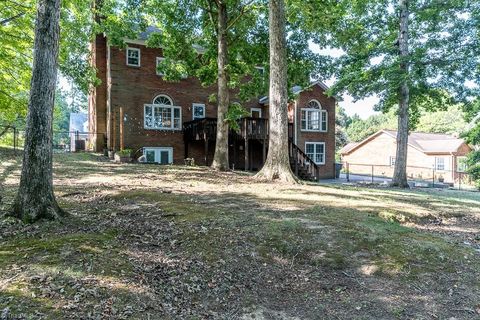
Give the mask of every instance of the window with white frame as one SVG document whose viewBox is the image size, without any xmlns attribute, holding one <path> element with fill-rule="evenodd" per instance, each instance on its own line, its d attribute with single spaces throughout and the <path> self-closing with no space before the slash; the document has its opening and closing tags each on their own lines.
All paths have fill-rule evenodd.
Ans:
<svg viewBox="0 0 480 320">
<path fill-rule="evenodd" d="M 319 102 L 315 100 L 311 100 L 305 107 L 301 109 L 301 131 L 313 131 L 326 132 L 328 129 L 328 114 L 326 110 L 322 110 Z"/>
<path fill-rule="evenodd" d="M 148 129 L 178 130 L 181 130 L 181 107 L 173 106 L 172 100 L 167 96 L 163 95 L 159 95 L 153 99 L 153 104 L 144 104 L 144 127 Z"/>
<path fill-rule="evenodd" d="M 305 145 L 305 152 L 309 158 L 313 160 L 316 164 L 325 164 L 325 143 L 323 142 L 306 142 Z"/>
<path fill-rule="evenodd" d="M 140 49 L 138 48 L 130 48 L 130 47 L 126 49 L 127 54 L 126 57 L 126 64 L 129 66 L 134 66 L 139 67 L 140 65 Z"/>
<path fill-rule="evenodd" d="M 192 106 L 192 112 L 193 120 L 205 118 L 205 104 L 194 103 Z"/>
<path fill-rule="evenodd" d="M 392 156 L 390 156 L 389 160 L 390 166 L 395 166 L 396 161 L 396 157 Z"/>
<path fill-rule="evenodd" d="M 173 163 L 173 148 L 171 147 L 146 147 L 143 149 L 143 153 L 146 159 L 146 162 L 164 164 L 169 164 Z"/>
<path fill-rule="evenodd" d="M 161 63 L 166 59 L 162 57 L 157 57 L 156 60 L 156 74 L 163 77 L 164 73 L 161 68 Z"/>
<path fill-rule="evenodd" d="M 445 157 L 435 157 L 435 169 L 438 170 L 442 171 L 445 170 Z"/>
<path fill-rule="evenodd" d="M 458 156 L 457 159 L 457 172 L 465 172 L 467 169 L 467 157 L 463 156 Z"/>
</svg>

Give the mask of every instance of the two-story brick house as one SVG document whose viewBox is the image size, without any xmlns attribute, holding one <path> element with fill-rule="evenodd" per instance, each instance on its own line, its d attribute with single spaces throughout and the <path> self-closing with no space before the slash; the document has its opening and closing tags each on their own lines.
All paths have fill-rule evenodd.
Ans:
<svg viewBox="0 0 480 320">
<path fill-rule="evenodd" d="M 216 86 L 203 87 L 198 79 L 188 76 L 178 82 L 165 82 L 156 66 L 163 58 L 161 48 L 150 48 L 145 46 L 145 37 L 135 40 L 126 40 L 127 47 L 122 49 L 109 46 L 105 37 L 99 34 L 91 45 L 92 61 L 97 70 L 97 76 L 101 81 L 100 85 L 92 89 L 89 98 L 89 130 L 92 134 L 90 147 L 97 152 L 105 148 L 116 151 L 127 148 L 136 150 L 135 156 L 145 155 L 148 162 L 183 164 L 185 158 L 194 158 L 198 165 L 208 165 L 212 160 L 215 147 L 217 107 L 215 103 L 209 102 L 209 97 L 217 91 Z M 289 113 L 290 152 L 292 167 L 298 175 L 307 178 L 329 178 L 334 176 L 335 128 L 335 99 L 326 96 L 324 92 L 327 88 L 320 81 L 303 90 L 297 87 L 297 98 L 287 106 Z M 229 139 L 230 165 L 236 169 L 259 170 L 263 164 L 268 148 L 268 97 L 263 97 L 242 105 L 250 112 L 250 117 L 240 120 L 240 132 L 231 132 Z M 232 100 L 236 100 L 233 93 Z"/>
</svg>

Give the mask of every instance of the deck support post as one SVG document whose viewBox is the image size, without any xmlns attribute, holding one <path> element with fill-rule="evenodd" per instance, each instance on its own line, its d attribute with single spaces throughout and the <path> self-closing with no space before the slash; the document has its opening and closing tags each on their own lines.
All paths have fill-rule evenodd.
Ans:
<svg viewBox="0 0 480 320">
<path fill-rule="evenodd" d="M 249 140 L 246 136 L 245 139 L 245 171 L 248 171 L 250 166 L 249 161 Z"/>
<path fill-rule="evenodd" d="M 266 146 L 267 140 L 265 139 L 263 139 L 262 154 L 262 162 L 263 160 L 262 167 L 265 163 L 266 159 Z"/>
<path fill-rule="evenodd" d="M 205 142 L 204 146 L 205 150 L 205 165 L 208 166 L 208 141 L 209 143 L 208 138 L 205 137 Z"/>
</svg>

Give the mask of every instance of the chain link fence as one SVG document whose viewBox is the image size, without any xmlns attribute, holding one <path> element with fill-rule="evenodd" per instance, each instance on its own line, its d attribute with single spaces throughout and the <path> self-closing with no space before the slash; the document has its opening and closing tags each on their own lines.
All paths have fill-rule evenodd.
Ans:
<svg viewBox="0 0 480 320">
<path fill-rule="evenodd" d="M 409 184 L 413 187 L 438 188 L 453 188 L 461 190 L 476 190 L 472 177 L 467 172 L 461 171 L 455 171 L 446 169 L 440 170 L 434 167 L 407 166 L 407 176 Z M 349 182 L 368 183 L 390 183 L 393 177 L 394 166 L 384 165 L 360 164 L 344 162 L 342 168 L 341 178 L 345 179 Z"/>
<path fill-rule="evenodd" d="M 93 143 L 96 141 L 103 143 L 105 137 L 103 133 L 86 132 L 76 131 L 53 131 L 53 148 L 54 152 L 76 152 L 89 151 L 94 149 Z M 25 139 L 25 129 L 19 129 L 13 126 L 0 126 L 0 147 L 5 147 L 14 149 L 14 151 L 18 151 L 23 150 Z"/>
</svg>

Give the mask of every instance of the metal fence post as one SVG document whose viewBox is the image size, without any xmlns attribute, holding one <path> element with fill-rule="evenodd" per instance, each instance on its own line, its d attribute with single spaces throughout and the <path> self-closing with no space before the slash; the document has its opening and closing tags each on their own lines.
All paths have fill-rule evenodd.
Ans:
<svg viewBox="0 0 480 320">
<path fill-rule="evenodd" d="M 350 163 L 346 162 L 346 174 L 347 182 L 348 182 L 350 181 L 349 176 L 349 164 Z"/>
<path fill-rule="evenodd" d="M 435 186 L 435 167 L 433 168 L 432 181 L 432 188 L 436 187 Z"/>
<path fill-rule="evenodd" d="M 15 156 L 17 153 L 17 140 L 16 127 L 13 127 L 13 138 L 14 152 Z"/>
<path fill-rule="evenodd" d="M 374 183 L 374 167 L 372 164 L 371 169 L 371 182 Z"/>
</svg>

